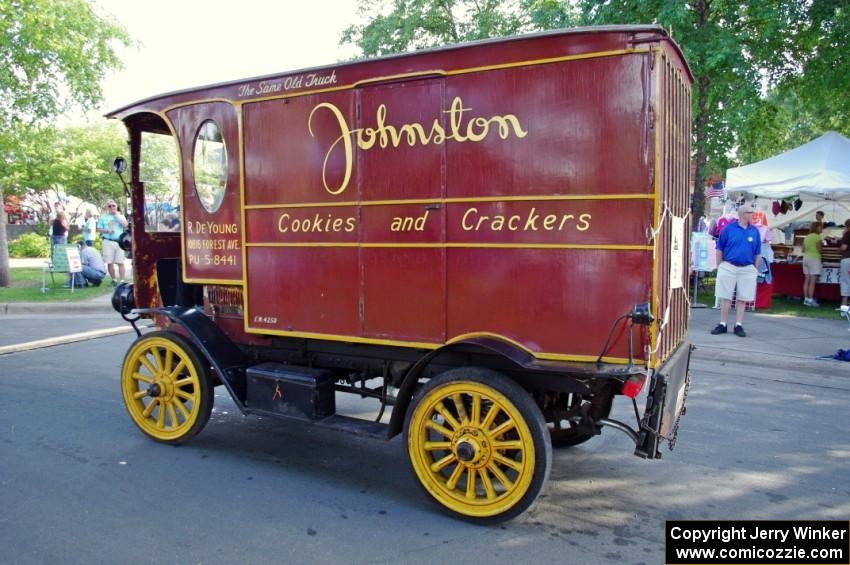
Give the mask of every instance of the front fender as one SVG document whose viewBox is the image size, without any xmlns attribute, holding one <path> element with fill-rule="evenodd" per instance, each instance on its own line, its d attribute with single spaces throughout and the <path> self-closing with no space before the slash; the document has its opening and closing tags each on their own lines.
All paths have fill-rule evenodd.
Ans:
<svg viewBox="0 0 850 565">
<path fill-rule="evenodd" d="M 160 314 L 168 317 L 171 322 L 180 326 L 209 362 L 243 414 L 247 413 L 245 407 L 248 358 L 227 336 L 220 328 L 201 311 L 195 308 L 172 306 L 159 308 L 135 309 L 132 313 L 141 314 Z"/>
</svg>

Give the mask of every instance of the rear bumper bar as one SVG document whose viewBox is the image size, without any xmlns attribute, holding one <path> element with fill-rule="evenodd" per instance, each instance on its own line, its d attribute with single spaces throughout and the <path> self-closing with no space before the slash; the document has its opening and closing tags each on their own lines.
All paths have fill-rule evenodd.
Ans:
<svg viewBox="0 0 850 565">
<path fill-rule="evenodd" d="M 661 458 L 660 448 L 662 440 L 667 441 L 670 451 L 675 445 L 680 418 L 685 412 L 685 405 L 690 378 L 689 366 L 693 345 L 685 341 L 657 370 L 652 377 L 648 393 L 646 406 L 641 422 L 635 455 L 645 458 Z"/>
</svg>

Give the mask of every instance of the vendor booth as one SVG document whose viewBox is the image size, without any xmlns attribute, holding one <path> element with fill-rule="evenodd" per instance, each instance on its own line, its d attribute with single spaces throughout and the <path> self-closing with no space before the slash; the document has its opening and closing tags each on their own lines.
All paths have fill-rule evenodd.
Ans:
<svg viewBox="0 0 850 565">
<path fill-rule="evenodd" d="M 835 222 L 835 226 L 824 230 L 825 241 L 822 257 L 824 270 L 816 287 L 815 299 L 839 300 L 838 271 L 841 254 L 837 242 L 843 231 L 842 227 L 844 220 L 850 217 L 850 140 L 835 132 L 828 132 L 822 136 L 804 145 L 762 161 L 727 171 L 726 193 L 742 192 L 755 197 L 764 207 L 782 202 L 783 215 L 771 214 L 770 229 L 788 227 L 785 240 L 773 245 L 775 260 L 772 270 L 774 293 L 795 296 L 802 295 L 803 284 L 802 261 L 802 238 L 808 231 L 808 225 L 817 210 L 824 210 L 827 221 Z"/>
</svg>

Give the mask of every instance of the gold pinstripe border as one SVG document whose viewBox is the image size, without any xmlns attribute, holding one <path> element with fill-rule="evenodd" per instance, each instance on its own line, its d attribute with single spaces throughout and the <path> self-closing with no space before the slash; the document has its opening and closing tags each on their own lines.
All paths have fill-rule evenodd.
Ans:
<svg viewBox="0 0 850 565">
<path fill-rule="evenodd" d="M 314 333 L 292 332 L 253 328 L 249 326 L 247 271 L 247 247 L 259 247 L 267 244 L 246 244 L 246 210 L 250 209 L 325 206 L 370 206 L 404 204 L 522 201 L 544 201 L 638 199 L 647 199 L 655 202 L 656 226 L 658 219 L 658 177 L 657 173 L 658 133 L 656 127 L 656 163 L 655 188 L 653 194 L 627 195 L 587 195 L 456 198 L 429 200 L 395 200 L 363 202 L 245 206 L 244 144 L 242 108 L 244 104 L 353 89 L 366 83 L 397 79 L 411 78 L 415 72 L 405 76 L 400 75 L 362 80 L 348 85 L 245 100 L 234 100 L 226 98 L 213 98 L 190 101 L 170 106 L 160 111 L 143 110 L 160 115 L 169 127 L 176 143 L 180 165 L 179 175 L 181 198 L 183 191 L 182 157 L 179 139 L 166 113 L 172 110 L 193 105 L 215 102 L 229 103 L 235 107 L 239 132 L 240 178 L 240 189 L 242 228 L 242 280 L 198 279 L 183 279 L 187 282 L 210 284 L 242 285 L 245 302 L 244 328 L 247 333 L 322 339 L 336 341 L 434 349 L 445 344 L 375 339 Z M 446 247 L 602 249 L 652 251 L 654 246 L 642 245 L 619 245 L 497 244 L 367 244 L 273 244 L 267 246 L 290 246 L 412 247 L 417 246 Z M 659 51 L 658 47 L 597 52 L 477 67 L 447 71 L 430 71 L 424 74 L 451 76 L 486 71 L 570 61 Z M 535 358 L 542 360 L 596 362 L 596 357 L 589 356 L 534 352 L 517 344 Z M 627 358 L 602 357 L 604 362 L 622 364 L 630 363 Z M 508 340 L 493 334 L 468 334 L 453 338 L 449 343 L 477 335 L 488 335 Z M 185 265 L 185 240 L 181 229 L 181 258 Z M 653 264 L 657 272 L 657 261 L 654 257 Z M 181 216 L 186 208 L 181 206 Z M 181 217 L 184 226 L 185 218 Z"/>
<path fill-rule="evenodd" d="M 422 199 L 392 200 L 360 201 L 328 202 L 265 204 L 245 205 L 245 209 L 250 210 L 295 208 L 326 207 L 374 206 L 395 205 L 442 204 L 467 203 L 514 202 L 533 202 L 603 200 L 655 200 L 656 194 L 613 194 L 611 195 L 542 195 L 536 196 L 532 195 L 522 196 L 465 197 Z"/>
<path fill-rule="evenodd" d="M 657 50 L 655 54 L 655 75 L 654 111 L 655 149 L 653 186 L 655 197 L 655 205 L 653 225 L 653 231 L 658 230 L 660 219 L 660 203 L 659 199 L 660 187 L 660 181 L 661 135 L 659 119 L 661 88 L 661 51 Z M 656 349 L 657 342 L 659 338 L 657 325 L 659 320 L 658 313 L 659 303 L 657 294 L 658 290 L 659 263 L 658 250 L 661 234 L 657 232 L 653 242 L 654 253 L 653 257 L 651 297 L 652 303 L 652 313 L 656 322 L 650 325 L 650 350 L 647 361 L 648 367 L 654 369 L 658 364 L 653 353 Z"/>
<path fill-rule="evenodd" d="M 234 286 L 243 284 L 243 279 L 205 279 L 185 278 L 184 276 L 184 282 L 191 283 L 206 284 L 225 285 L 229 285 Z"/>
<path fill-rule="evenodd" d="M 367 79 L 363 79 L 355 82 L 351 85 L 352 89 L 374 83 L 379 83 L 389 81 L 437 76 L 447 76 L 452 73 L 439 69 L 430 70 L 396 74 L 394 75 L 374 77 Z"/>
<path fill-rule="evenodd" d="M 440 343 L 382 339 L 357 337 L 345 335 L 290 331 L 286 331 L 252 327 L 247 326 L 246 333 L 310 339 L 318 339 L 332 341 L 401 347 L 411 347 L 432 350 L 473 337 L 492 337 L 509 342 L 519 347 L 537 359 L 555 361 L 569 361 L 594 362 L 598 360 L 597 356 L 574 355 L 532 351 L 513 340 L 497 334 L 484 332 L 470 333 L 454 337 L 447 341 Z M 615 364 L 628 364 L 629 360 L 625 358 L 615 357 L 602 357 L 603 362 Z M 642 362 L 642 359 L 635 359 L 631 362 Z"/>
<path fill-rule="evenodd" d="M 373 243 L 347 242 L 273 242 L 255 243 L 247 242 L 246 246 L 252 248 L 275 247 L 329 247 L 352 248 L 490 248 L 513 249 L 576 249 L 599 250 L 648 251 L 655 249 L 650 245 L 638 245 L 568 244 L 514 244 L 468 243 Z"/>
<path fill-rule="evenodd" d="M 243 311 L 243 328 L 247 334 L 249 316 L 248 307 L 249 303 L 248 294 L 247 270 L 246 227 L 245 188 L 244 141 L 243 118 L 243 108 L 241 105 L 235 108 L 237 115 L 238 125 L 239 147 L 240 160 L 239 165 L 239 174 L 241 230 L 241 237 L 242 275 Z"/>
<path fill-rule="evenodd" d="M 231 285 L 246 284 L 245 276 L 246 270 L 243 262 L 242 277 L 237 279 L 220 279 L 186 278 L 186 252 L 185 231 L 182 227 L 186 225 L 185 218 L 185 206 L 183 205 L 184 193 L 183 156 L 180 139 L 171 120 L 167 115 L 167 109 L 160 112 L 147 112 L 156 114 L 162 119 L 171 132 L 177 152 L 178 175 L 180 202 L 181 228 L 180 233 L 180 254 L 183 282 L 199 284 L 216 284 Z M 243 154 L 241 111 L 236 107 L 237 126 L 239 139 L 240 168 L 240 192 L 243 192 L 242 183 L 242 178 L 244 174 L 244 165 L 242 161 Z M 242 227 L 243 237 L 243 260 L 244 262 L 244 234 L 245 230 L 244 219 L 244 194 L 241 198 L 242 209 L 241 214 L 243 221 Z M 227 100 L 214 100 L 218 102 L 227 102 Z"/>
<path fill-rule="evenodd" d="M 557 354 L 546 353 L 542 354 L 550 357 L 540 357 L 541 354 L 536 353 L 521 343 L 505 336 L 498 334 L 487 332 L 473 332 L 453 337 L 446 342 L 446 346 L 466 340 L 481 337 L 490 337 L 511 343 L 511 344 L 535 357 L 542 359 L 554 360 L 571 361 L 596 362 L 599 358 L 596 356 Z M 602 362 L 615 363 L 627 363 L 630 361 L 626 358 L 612 357 L 602 357 Z M 643 361 L 633 359 L 632 362 L 639 361 Z"/>
<path fill-rule="evenodd" d="M 643 48 L 634 48 L 594 52 L 556 57 L 547 58 L 484 66 L 461 69 L 447 72 L 449 76 L 465 74 L 493 70 L 498 70 L 523 66 L 529 66 L 595 58 L 601 58 L 629 54 L 646 53 L 660 49 L 645 47 Z"/>
<path fill-rule="evenodd" d="M 166 107 L 163 112 L 182 107 L 212 102 L 226 102 L 236 106 L 273 100 L 326 93 L 352 89 L 365 84 L 396 80 L 421 76 L 455 76 L 480 72 L 571 61 L 634 54 L 641 54 L 660 51 L 660 48 L 654 48 L 644 47 L 594 52 L 539 59 L 526 60 L 514 62 L 445 71 L 438 69 L 393 75 L 379 76 L 362 79 L 352 83 L 338 86 L 277 95 L 236 100 L 222 97 L 195 100 L 179 103 Z M 274 78 L 283 78 L 290 75 L 281 75 Z M 213 86 L 209 88 L 221 88 Z M 271 80 L 272 76 L 266 79 Z"/>
</svg>

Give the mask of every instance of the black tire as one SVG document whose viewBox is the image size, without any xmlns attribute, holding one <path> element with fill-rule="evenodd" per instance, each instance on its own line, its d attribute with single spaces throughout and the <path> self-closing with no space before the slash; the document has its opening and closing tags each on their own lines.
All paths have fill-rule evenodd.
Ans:
<svg viewBox="0 0 850 565">
<path fill-rule="evenodd" d="M 429 497 L 452 515 L 477 524 L 496 524 L 512 519 L 527 509 L 535 501 L 547 479 L 551 468 L 552 450 L 550 439 L 543 416 L 530 394 L 509 378 L 495 371 L 481 368 L 458 368 L 447 371 L 432 379 L 417 392 L 406 414 L 404 431 L 405 445 L 413 473 Z"/>
<path fill-rule="evenodd" d="M 209 365 L 193 343 L 178 334 L 168 331 L 157 331 L 140 336 L 129 348 L 122 367 L 121 388 L 125 406 L 132 420 L 143 433 L 160 443 L 179 444 L 189 440 L 201 431 L 209 420 L 213 404 L 213 396 Z"/>
</svg>

